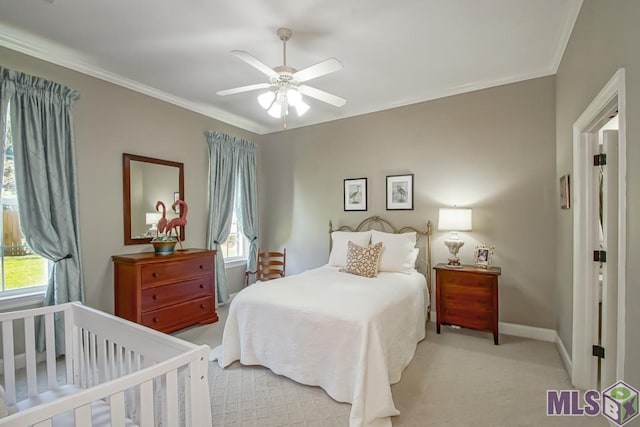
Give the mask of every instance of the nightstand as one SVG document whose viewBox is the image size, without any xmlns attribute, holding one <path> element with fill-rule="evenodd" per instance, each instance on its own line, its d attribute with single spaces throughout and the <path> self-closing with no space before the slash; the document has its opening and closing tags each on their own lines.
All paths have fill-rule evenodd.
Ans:
<svg viewBox="0 0 640 427">
<path fill-rule="evenodd" d="M 494 344 L 498 346 L 498 329 L 499 315 L 498 292 L 498 277 L 502 270 L 498 267 L 491 267 L 487 269 L 470 266 L 463 266 L 459 268 L 451 268 L 444 264 L 439 264 L 434 267 L 436 275 L 436 295 L 437 331 L 439 335 L 441 325 L 454 325 L 479 330 L 493 332 Z"/>
</svg>

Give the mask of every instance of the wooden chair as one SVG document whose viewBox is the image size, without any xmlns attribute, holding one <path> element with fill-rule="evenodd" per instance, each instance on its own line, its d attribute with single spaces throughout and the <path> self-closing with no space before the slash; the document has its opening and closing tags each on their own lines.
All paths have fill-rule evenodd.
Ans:
<svg viewBox="0 0 640 427">
<path fill-rule="evenodd" d="M 251 275 L 256 275 L 256 281 L 265 281 L 280 278 L 285 276 L 286 266 L 286 248 L 281 252 L 276 251 L 266 252 L 258 252 L 256 271 L 247 271 L 245 274 L 245 286 L 249 286 L 249 280 Z"/>
</svg>

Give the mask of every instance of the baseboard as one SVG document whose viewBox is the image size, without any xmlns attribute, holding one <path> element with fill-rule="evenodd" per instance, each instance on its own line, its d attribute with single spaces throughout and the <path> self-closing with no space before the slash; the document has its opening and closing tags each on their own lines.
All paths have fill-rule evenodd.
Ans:
<svg viewBox="0 0 640 427">
<path fill-rule="evenodd" d="M 544 328 L 534 327 L 525 325 L 500 322 L 499 325 L 499 330 L 501 334 L 509 335 L 533 339 L 548 342 L 555 342 L 556 337 L 557 335 L 555 330 Z"/>
<path fill-rule="evenodd" d="M 502 334 L 515 336 L 549 342 L 556 342 L 557 334 L 555 330 L 511 323 L 499 322 L 499 333 Z M 436 322 L 437 318 L 437 313 L 433 310 L 431 313 L 431 322 Z"/>
<path fill-rule="evenodd" d="M 555 344 L 556 346 L 562 361 L 568 374 L 571 376 L 572 368 L 572 361 L 562 341 L 556 331 Z"/>
</svg>

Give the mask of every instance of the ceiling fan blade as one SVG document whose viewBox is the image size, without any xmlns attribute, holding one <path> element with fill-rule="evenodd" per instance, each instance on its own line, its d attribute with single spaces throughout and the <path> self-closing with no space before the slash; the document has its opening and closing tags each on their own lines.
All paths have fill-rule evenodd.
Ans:
<svg viewBox="0 0 640 427">
<path fill-rule="evenodd" d="M 215 92 L 220 96 L 224 96 L 236 94 L 244 92 L 267 88 L 271 87 L 271 83 L 258 83 L 260 84 L 255 84 L 224 90 L 219 91 Z"/>
<path fill-rule="evenodd" d="M 238 50 L 232 50 L 231 53 L 268 76 L 274 78 L 278 78 L 279 74 L 275 71 L 253 56 L 248 53 L 244 51 Z"/>
<path fill-rule="evenodd" d="M 338 60 L 334 58 L 329 58 L 329 59 L 303 69 L 298 71 L 292 75 L 294 79 L 299 82 L 303 82 L 328 74 L 337 71 L 341 70 L 343 67 L 342 63 Z"/>
<path fill-rule="evenodd" d="M 337 96 L 315 88 L 305 85 L 299 85 L 298 88 L 299 92 L 303 94 L 338 107 L 342 107 L 346 103 L 345 99 Z"/>
</svg>

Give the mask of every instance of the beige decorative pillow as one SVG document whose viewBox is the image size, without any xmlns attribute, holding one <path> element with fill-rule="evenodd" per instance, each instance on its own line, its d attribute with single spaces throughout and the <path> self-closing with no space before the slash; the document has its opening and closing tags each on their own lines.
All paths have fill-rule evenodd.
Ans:
<svg viewBox="0 0 640 427">
<path fill-rule="evenodd" d="M 360 276 L 372 278 L 377 276 L 379 260 L 383 246 L 382 241 L 370 247 L 362 247 L 349 240 L 345 267 L 339 270 L 340 271 Z"/>
</svg>

